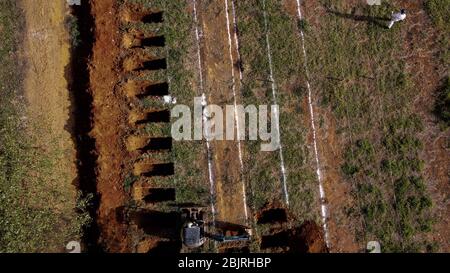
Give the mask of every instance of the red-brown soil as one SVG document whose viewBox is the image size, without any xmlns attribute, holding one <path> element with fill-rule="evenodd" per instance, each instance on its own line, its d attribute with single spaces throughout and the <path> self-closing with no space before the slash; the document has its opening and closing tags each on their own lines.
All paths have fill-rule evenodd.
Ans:
<svg viewBox="0 0 450 273">
<path fill-rule="evenodd" d="M 151 112 L 138 109 L 130 109 L 130 98 L 151 93 L 150 82 L 136 82 L 123 78 L 127 73 L 146 68 L 142 64 L 155 59 L 138 52 L 134 54 L 129 51 L 140 45 L 143 34 L 138 32 L 120 33 L 121 20 L 128 22 L 157 22 L 159 17 L 137 9 L 121 9 L 114 0 L 92 0 L 92 13 L 95 19 L 95 41 L 90 66 L 90 87 L 93 97 L 93 129 L 91 135 L 96 141 L 96 151 L 98 155 L 97 176 L 97 188 L 100 198 L 97 219 L 100 231 L 100 243 L 107 252 L 147 252 L 155 248 L 172 249 L 170 240 L 165 242 L 148 235 L 143 241 L 143 233 L 158 227 L 143 218 L 148 214 L 140 213 L 131 225 L 140 231 L 131 234 L 123 208 L 129 200 L 129 195 L 124 188 L 124 182 L 131 173 L 138 176 L 155 170 L 154 160 L 136 161 L 140 151 L 151 144 L 152 140 L 145 136 L 135 135 L 132 128 L 141 121 L 147 121 Z M 422 1 L 405 3 L 413 16 L 405 36 L 405 51 L 415 55 L 419 58 L 406 58 L 411 74 L 416 75 L 415 84 L 420 87 L 421 95 L 415 106 L 426 122 L 426 129 L 422 137 L 424 144 L 423 158 L 426 163 L 425 172 L 429 182 L 429 190 L 433 197 L 437 222 L 430 239 L 441 242 L 442 250 L 449 251 L 449 212 L 448 195 L 449 189 L 448 176 L 449 154 L 445 147 L 448 143 L 448 136 L 440 131 L 431 113 L 434 95 L 444 71 L 434 53 L 436 45 L 433 41 L 433 29 L 422 7 Z M 344 215 L 346 209 L 354 206 L 350 187 L 340 175 L 343 141 L 336 136 L 336 122 L 330 110 L 315 107 L 317 116 L 322 117 L 324 126 L 318 129 L 318 143 L 330 216 L 328 220 L 332 252 L 355 252 L 362 248 L 355 240 L 355 222 Z M 235 87 L 238 104 L 241 96 L 237 68 L 230 60 L 224 1 L 201 2 L 198 7 L 199 20 L 202 31 L 201 52 L 206 96 L 209 104 L 228 105 L 234 102 L 231 69 L 235 69 Z M 244 213 L 243 184 L 237 141 L 212 141 L 212 157 L 215 176 L 217 220 L 242 225 L 248 224 Z M 302 252 L 327 252 L 321 226 L 311 222 L 304 223 L 300 228 L 282 229 L 284 221 L 289 221 L 289 214 L 282 209 L 271 208 L 258 214 L 257 220 L 271 219 L 280 224 L 263 240 L 267 246 L 286 239 L 286 245 L 279 248 L 285 251 Z M 320 24 L 318 15 L 323 11 L 318 1 L 307 1 L 305 16 L 310 24 Z M 134 193 L 141 200 L 150 194 L 152 188 L 140 180 L 136 183 L 142 186 L 142 192 Z M 425 29 L 429 30 L 427 40 L 423 41 L 413 38 Z M 290 1 L 285 4 L 290 15 L 295 16 L 296 6 Z M 233 59 L 237 61 L 237 50 L 232 42 Z M 232 245 L 221 251 L 232 251 Z M 243 252 L 247 248 L 238 246 Z"/>
<path fill-rule="evenodd" d="M 95 19 L 95 40 L 90 68 L 90 87 L 93 97 L 93 129 L 91 135 L 96 139 L 96 151 L 98 155 L 97 170 L 97 190 L 100 197 L 100 202 L 97 218 L 100 234 L 99 242 L 107 252 L 126 252 L 130 250 L 130 243 L 127 236 L 127 226 L 119 220 L 115 211 L 126 203 L 127 196 L 123 189 L 123 182 L 127 173 L 131 169 L 129 156 L 122 140 L 126 134 L 127 112 L 125 96 L 116 88 L 120 78 L 120 46 L 119 23 L 117 16 L 118 8 L 116 1 L 110 0 L 93 0 L 92 5 L 92 13 Z"/>
<path fill-rule="evenodd" d="M 150 123 L 170 123 L 170 111 L 165 108 L 144 107 L 138 100 L 151 96 L 160 99 L 169 91 L 166 83 L 141 80 L 154 71 L 166 69 L 167 64 L 163 57 L 147 53 L 145 49 L 152 49 L 161 45 L 144 44 L 128 44 L 124 37 L 132 36 L 138 40 L 145 37 L 137 29 L 138 23 L 153 24 L 162 21 L 162 12 L 147 10 L 142 7 L 122 4 L 112 0 L 102 1 L 98 0 L 91 3 L 95 27 L 93 51 L 90 63 L 90 88 L 93 98 L 93 129 L 90 135 L 96 140 L 97 164 L 97 192 L 99 196 L 99 207 L 97 213 L 97 221 L 100 235 L 99 244 L 107 252 L 137 252 L 176 250 L 171 244 L 178 244 L 178 234 L 168 238 L 166 230 L 170 233 L 177 225 L 162 221 L 167 218 L 164 212 L 144 209 L 156 209 L 151 206 L 157 202 L 175 201 L 175 189 L 154 188 L 153 179 L 157 176 L 159 181 L 170 178 L 174 171 L 174 164 L 152 158 L 153 154 L 166 153 L 172 149 L 172 139 L 168 136 L 150 136 L 145 131 L 145 126 Z M 142 211 L 127 206 L 131 201 L 131 194 Z M 123 31 L 123 24 L 130 24 L 131 30 Z M 154 39 L 149 33 L 145 38 Z M 175 216 L 170 214 L 171 219 Z"/>
</svg>

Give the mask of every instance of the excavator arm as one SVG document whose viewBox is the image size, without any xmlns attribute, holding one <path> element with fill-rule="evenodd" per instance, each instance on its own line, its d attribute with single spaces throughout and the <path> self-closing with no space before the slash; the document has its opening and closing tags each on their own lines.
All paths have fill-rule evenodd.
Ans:
<svg viewBox="0 0 450 273">
<path fill-rule="evenodd" d="M 220 242 L 231 242 L 242 241 L 246 241 L 250 240 L 250 235 L 248 234 L 241 235 L 235 236 L 226 236 L 219 234 L 207 234 L 207 237 L 215 241 Z"/>
</svg>

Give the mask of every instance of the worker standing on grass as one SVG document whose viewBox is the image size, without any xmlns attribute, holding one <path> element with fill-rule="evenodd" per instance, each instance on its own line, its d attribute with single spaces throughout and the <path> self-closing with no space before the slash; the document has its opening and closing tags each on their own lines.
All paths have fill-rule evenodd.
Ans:
<svg viewBox="0 0 450 273">
<path fill-rule="evenodd" d="M 403 21 L 406 17 L 406 11 L 405 9 L 401 9 L 401 11 L 397 13 L 393 13 L 391 17 L 391 20 L 388 26 L 389 29 L 393 26 L 395 22 Z"/>
</svg>

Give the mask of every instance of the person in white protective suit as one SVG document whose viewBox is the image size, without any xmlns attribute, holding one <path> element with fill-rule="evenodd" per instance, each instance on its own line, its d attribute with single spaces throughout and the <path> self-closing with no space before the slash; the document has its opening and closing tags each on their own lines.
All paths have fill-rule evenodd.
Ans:
<svg viewBox="0 0 450 273">
<path fill-rule="evenodd" d="M 388 27 L 390 30 L 396 21 L 397 22 L 402 21 L 406 19 L 406 11 L 405 9 L 401 9 L 401 11 L 397 13 L 393 13 L 391 17 L 391 21 L 389 22 Z"/>
</svg>

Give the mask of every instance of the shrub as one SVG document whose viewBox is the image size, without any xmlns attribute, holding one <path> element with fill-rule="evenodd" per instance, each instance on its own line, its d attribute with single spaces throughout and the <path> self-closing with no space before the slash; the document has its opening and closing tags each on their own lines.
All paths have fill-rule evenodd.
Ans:
<svg viewBox="0 0 450 273">
<path fill-rule="evenodd" d="M 65 21 L 65 25 L 70 37 L 70 42 L 73 47 L 76 47 L 80 45 L 81 44 L 80 33 L 79 27 L 78 20 L 75 16 L 71 15 L 68 15 Z"/>
<path fill-rule="evenodd" d="M 341 168 L 344 174 L 348 176 L 352 176 L 358 172 L 359 172 L 359 168 L 358 167 L 347 162 L 343 164 Z"/>
</svg>

